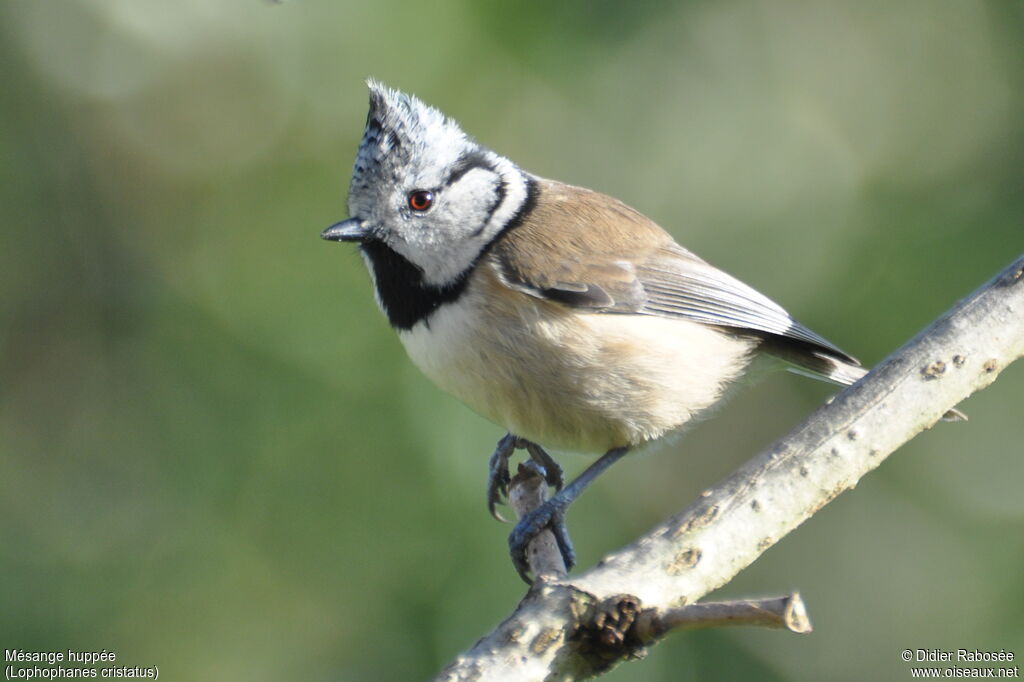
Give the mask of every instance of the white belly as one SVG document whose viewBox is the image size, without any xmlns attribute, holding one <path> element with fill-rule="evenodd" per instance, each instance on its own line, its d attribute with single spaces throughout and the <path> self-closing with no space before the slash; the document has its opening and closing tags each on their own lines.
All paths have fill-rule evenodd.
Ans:
<svg viewBox="0 0 1024 682">
<path fill-rule="evenodd" d="M 729 336 L 709 327 L 688 321 L 644 315 L 579 313 L 541 300 L 490 296 L 485 306 L 479 290 L 469 289 L 457 303 L 443 306 L 425 323 L 399 334 L 411 358 L 435 383 L 510 432 L 546 446 L 599 454 L 615 447 L 640 445 L 677 429 L 721 398 L 725 385 L 738 376 L 747 365 L 753 342 Z"/>
</svg>

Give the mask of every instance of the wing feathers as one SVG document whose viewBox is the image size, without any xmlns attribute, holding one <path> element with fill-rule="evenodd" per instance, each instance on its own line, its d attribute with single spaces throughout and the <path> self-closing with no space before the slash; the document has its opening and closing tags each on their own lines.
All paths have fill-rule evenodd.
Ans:
<svg viewBox="0 0 1024 682">
<path fill-rule="evenodd" d="M 794 320 L 781 306 L 676 244 L 668 233 L 629 207 L 608 196 L 550 181 L 539 179 L 540 197 L 531 214 L 494 247 L 491 257 L 504 284 L 535 297 L 601 313 L 627 313 L 677 317 L 709 325 L 729 328 L 769 340 L 764 349 L 808 371 L 847 384 L 863 373 L 857 361 L 814 332 Z"/>
<path fill-rule="evenodd" d="M 592 284 L 583 285 L 560 283 L 554 287 L 543 289 L 538 292 L 541 297 L 574 307 L 601 309 L 614 305 L 614 301 L 610 295 L 599 286 Z"/>
</svg>

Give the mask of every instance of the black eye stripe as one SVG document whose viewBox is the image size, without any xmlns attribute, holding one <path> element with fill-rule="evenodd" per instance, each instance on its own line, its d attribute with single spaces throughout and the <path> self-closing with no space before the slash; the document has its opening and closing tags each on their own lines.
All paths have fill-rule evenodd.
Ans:
<svg viewBox="0 0 1024 682">
<path fill-rule="evenodd" d="M 503 204 L 507 194 L 507 185 L 506 181 L 502 180 L 496 185 L 495 192 L 495 199 L 488 208 L 484 219 L 478 228 L 473 233 L 474 237 L 480 235 L 489 224 L 496 210 Z"/>
<path fill-rule="evenodd" d="M 484 169 L 495 173 L 495 168 L 488 158 L 486 153 L 480 150 L 476 150 L 462 155 L 453 167 L 448 177 L 443 184 L 449 186 L 458 180 L 471 170 L 478 168 Z"/>
</svg>

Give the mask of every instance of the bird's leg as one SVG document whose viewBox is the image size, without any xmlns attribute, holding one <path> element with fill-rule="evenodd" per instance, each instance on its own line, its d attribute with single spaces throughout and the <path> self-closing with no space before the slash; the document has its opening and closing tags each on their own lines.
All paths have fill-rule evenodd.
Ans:
<svg viewBox="0 0 1024 682">
<path fill-rule="evenodd" d="M 541 506 L 521 518 L 509 536 L 510 555 L 514 566 L 522 579 L 530 585 L 527 575 L 530 569 L 525 554 L 530 541 L 545 529 L 551 530 L 557 542 L 567 569 L 571 569 L 575 562 L 574 551 L 564 521 L 564 515 L 570 505 L 592 481 L 627 452 L 627 446 L 610 450 L 593 463 L 568 485 Z"/>
</svg>

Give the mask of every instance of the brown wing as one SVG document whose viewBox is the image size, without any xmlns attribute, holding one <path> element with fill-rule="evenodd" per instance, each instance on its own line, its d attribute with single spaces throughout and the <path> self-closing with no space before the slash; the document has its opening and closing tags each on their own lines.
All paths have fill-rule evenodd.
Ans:
<svg viewBox="0 0 1024 682">
<path fill-rule="evenodd" d="M 671 236 L 654 223 L 626 205 L 604 194 L 540 179 L 538 199 L 533 209 L 520 225 L 513 229 L 494 247 L 493 254 L 503 280 L 509 286 L 534 296 L 560 302 L 570 306 L 606 312 L 640 313 L 648 298 L 638 277 L 636 264 L 644 262 L 661 248 L 673 245 Z"/>
<path fill-rule="evenodd" d="M 539 180 L 539 197 L 532 212 L 494 247 L 492 257 L 505 284 L 530 295 L 593 312 L 645 314 L 682 318 L 714 326 L 733 328 L 778 341 L 790 340 L 807 346 L 806 350 L 856 365 L 857 361 L 817 334 L 794 320 L 783 308 L 755 290 L 709 264 L 674 242 L 670 234 L 641 214 L 607 195 L 551 181 Z"/>
</svg>

